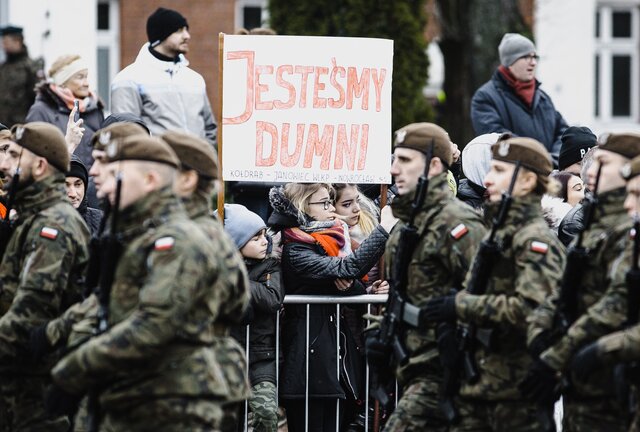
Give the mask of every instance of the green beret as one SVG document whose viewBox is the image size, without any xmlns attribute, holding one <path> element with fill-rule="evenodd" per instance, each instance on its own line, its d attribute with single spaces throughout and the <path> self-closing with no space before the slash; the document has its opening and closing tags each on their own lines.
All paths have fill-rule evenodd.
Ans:
<svg viewBox="0 0 640 432">
<path fill-rule="evenodd" d="M 22 147 L 41 157 L 45 158 L 51 165 L 63 172 L 67 172 L 69 168 L 70 156 L 65 139 L 61 131 L 56 127 L 49 123 L 43 122 L 32 122 L 24 124 L 16 124 L 11 129 L 12 135 L 10 139 Z"/>
<path fill-rule="evenodd" d="M 632 133 L 624 133 L 620 134 L 608 134 L 604 140 L 601 137 L 600 141 L 604 141 L 599 144 L 599 149 L 610 151 L 621 155 L 627 158 L 631 159 L 639 155 L 640 155 L 640 134 Z"/>
<path fill-rule="evenodd" d="M 169 131 L 160 136 L 173 149 L 181 163 L 188 168 L 196 171 L 199 175 L 213 179 L 218 178 L 217 165 L 217 157 L 213 150 L 212 146 L 206 141 L 194 135 L 182 132 Z"/>
<path fill-rule="evenodd" d="M 410 148 L 427 154 L 433 142 L 433 152 L 432 157 L 437 157 L 448 166 L 451 166 L 453 159 L 453 155 L 451 147 L 451 142 L 448 133 L 438 125 L 431 123 L 421 122 L 423 123 L 415 123 L 407 125 L 396 131 L 395 136 L 394 148 Z"/>
<path fill-rule="evenodd" d="M 640 156 L 637 156 L 627 163 L 620 169 L 620 173 L 623 178 L 627 181 L 639 175 L 640 175 Z"/>
<path fill-rule="evenodd" d="M 118 122 L 110 124 L 110 125 L 99 130 L 94 134 L 90 142 L 90 146 L 97 150 L 101 150 L 104 151 L 109 143 L 114 140 L 119 140 L 134 135 L 143 134 L 147 136 L 149 135 L 143 127 L 137 124 L 129 122 Z"/>
<path fill-rule="evenodd" d="M 493 160 L 513 163 L 520 162 L 522 166 L 542 176 L 548 176 L 551 172 L 553 168 L 551 157 L 549 153 L 543 145 L 535 139 L 523 137 L 509 137 L 506 135 L 507 139 L 501 139 L 491 146 Z"/>
<path fill-rule="evenodd" d="M 179 167 L 180 163 L 175 153 L 167 143 L 158 137 L 152 137 L 146 134 L 128 136 L 120 140 L 112 140 L 106 148 L 106 163 L 118 161 L 132 160 L 161 163 L 169 165 L 175 168 Z"/>
</svg>

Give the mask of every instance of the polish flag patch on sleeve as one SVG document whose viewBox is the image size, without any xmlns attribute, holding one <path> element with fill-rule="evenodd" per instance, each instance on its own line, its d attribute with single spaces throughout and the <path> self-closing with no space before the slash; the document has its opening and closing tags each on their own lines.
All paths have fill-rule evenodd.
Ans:
<svg viewBox="0 0 640 432">
<path fill-rule="evenodd" d="M 458 240 L 468 233 L 468 228 L 462 223 L 458 225 L 450 232 L 450 233 L 452 237 L 456 240 Z"/>
<path fill-rule="evenodd" d="M 41 237 L 49 239 L 54 240 L 57 238 L 58 234 L 58 230 L 50 227 L 45 227 L 41 228 L 40 235 Z"/>
<path fill-rule="evenodd" d="M 548 244 L 543 242 L 537 241 L 533 241 L 531 245 L 531 251 L 543 254 L 547 253 L 549 248 Z"/>
<path fill-rule="evenodd" d="M 172 237 L 164 237 L 157 239 L 154 244 L 154 250 L 157 251 L 164 251 L 172 249 L 175 243 L 175 239 Z"/>
</svg>

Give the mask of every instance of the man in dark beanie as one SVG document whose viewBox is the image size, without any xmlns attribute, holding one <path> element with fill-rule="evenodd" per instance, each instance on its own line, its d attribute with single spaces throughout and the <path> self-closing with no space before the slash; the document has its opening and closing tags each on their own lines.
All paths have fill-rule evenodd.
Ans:
<svg viewBox="0 0 640 432">
<path fill-rule="evenodd" d="M 20 173 L 14 200 L 15 218 L 12 223 L 12 229 L 0 266 L 2 289 L 0 293 L 0 366 L 3 377 L 0 381 L 0 423 L 2 430 L 29 430 L 68 431 L 69 423 L 66 416 L 48 416 L 43 405 L 43 392 L 50 382 L 49 373 L 58 358 L 54 353 L 35 361 L 27 351 L 31 331 L 59 315 L 81 297 L 84 272 L 88 259 L 89 231 L 81 217 L 65 197 L 64 182 L 65 173 L 69 168 L 69 155 L 63 134 L 54 126 L 40 121 L 23 125 L 14 125 L 6 153 L 0 160 L 0 170 L 9 181 L 4 187 L 10 191 L 16 172 Z"/>
<path fill-rule="evenodd" d="M 471 118 L 476 135 L 495 132 L 499 133 L 508 132 L 515 136 L 531 137 L 541 142 L 550 153 L 556 167 L 561 145 L 560 137 L 568 126 L 560 113 L 555 108 L 549 96 L 539 88 L 541 84 L 534 77 L 539 58 L 536 48 L 532 41 L 520 34 L 506 33 L 498 48 L 500 60 L 500 65 L 490 80 L 477 90 L 472 99 L 471 106 Z"/>
<path fill-rule="evenodd" d="M 187 19 L 178 12 L 170 9 L 159 8 L 148 17 L 146 28 L 148 40 L 141 48 L 135 61 L 115 76 L 111 88 L 111 110 L 113 114 L 128 113 L 142 120 L 151 133 L 158 136 L 169 130 L 179 130 L 189 132 L 208 141 L 212 146 L 216 145 L 216 125 L 209 102 L 203 77 L 188 67 L 189 63 L 184 56 L 189 51 L 190 34 Z"/>
<path fill-rule="evenodd" d="M 89 228 L 92 236 L 97 233 L 103 214 L 102 210 L 88 206 L 88 201 L 86 192 L 88 183 L 88 173 L 87 169 L 80 159 L 72 154 L 69 171 L 66 173 L 65 186 L 67 196 L 74 208 L 76 208 L 85 221 Z"/>
<path fill-rule="evenodd" d="M 559 171 L 567 171 L 579 177 L 581 176 L 582 161 L 588 150 L 596 145 L 597 138 L 589 128 L 585 127 L 577 127 L 573 126 L 566 129 L 561 137 L 562 145 L 559 155 L 558 166 Z"/>
</svg>

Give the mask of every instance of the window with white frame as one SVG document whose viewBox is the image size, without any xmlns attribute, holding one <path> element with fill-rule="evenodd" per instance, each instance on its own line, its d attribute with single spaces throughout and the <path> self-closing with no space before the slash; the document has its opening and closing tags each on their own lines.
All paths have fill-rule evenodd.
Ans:
<svg viewBox="0 0 640 432">
<path fill-rule="evenodd" d="M 594 69 L 595 73 L 594 86 L 595 95 L 594 114 L 597 119 L 604 121 L 638 121 L 640 114 L 640 70 L 639 66 L 640 28 L 640 1 L 630 1 L 625 5 L 619 2 L 610 4 L 603 3 L 598 6 L 595 17 L 595 28 L 596 50 L 594 60 Z"/>
<path fill-rule="evenodd" d="M 235 7 L 235 23 L 236 29 L 243 28 L 250 30 L 251 29 L 261 27 L 267 19 L 267 0 L 236 0 Z"/>
<path fill-rule="evenodd" d="M 110 106 L 110 85 L 112 78 L 116 75 L 119 70 L 119 35 L 118 0 L 99 0 L 97 3 L 97 18 L 96 23 L 97 29 L 97 90 L 99 95 L 108 107 Z"/>
</svg>

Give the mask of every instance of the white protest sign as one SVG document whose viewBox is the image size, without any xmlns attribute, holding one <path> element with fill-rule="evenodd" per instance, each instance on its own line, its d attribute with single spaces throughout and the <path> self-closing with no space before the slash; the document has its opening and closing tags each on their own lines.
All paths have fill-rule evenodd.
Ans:
<svg viewBox="0 0 640 432">
<path fill-rule="evenodd" d="M 391 96 L 393 53 L 393 41 L 380 39 L 324 37 L 225 35 L 223 46 L 222 167 L 224 181 L 288 182 L 390 183 L 391 125 Z"/>
</svg>

